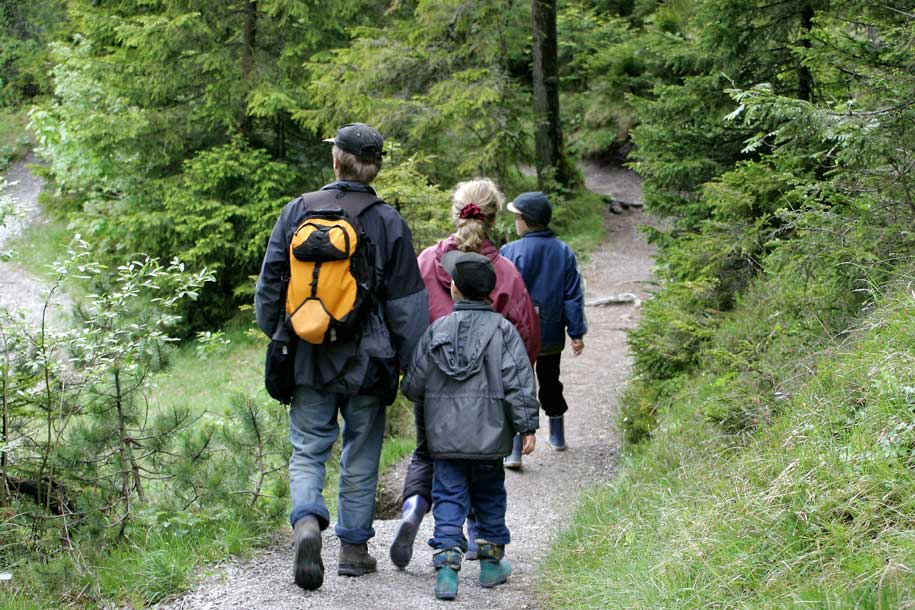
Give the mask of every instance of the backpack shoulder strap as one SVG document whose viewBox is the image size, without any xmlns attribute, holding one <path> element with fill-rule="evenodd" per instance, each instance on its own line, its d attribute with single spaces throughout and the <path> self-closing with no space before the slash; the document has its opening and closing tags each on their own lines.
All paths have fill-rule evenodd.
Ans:
<svg viewBox="0 0 915 610">
<path fill-rule="evenodd" d="M 342 210 L 353 219 L 374 205 L 385 202 L 374 194 L 369 192 L 350 190 L 329 189 L 304 194 L 300 198 L 304 211 L 309 212 L 315 212 L 323 209 L 336 211 Z"/>
</svg>

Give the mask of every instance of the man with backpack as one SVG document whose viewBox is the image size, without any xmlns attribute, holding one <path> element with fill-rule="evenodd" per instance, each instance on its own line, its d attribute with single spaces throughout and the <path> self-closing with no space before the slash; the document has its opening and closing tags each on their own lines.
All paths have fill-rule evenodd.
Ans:
<svg viewBox="0 0 915 610">
<path fill-rule="evenodd" d="M 290 404 L 290 487 L 295 548 L 294 577 L 297 585 L 310 591 L 322 585 L 324 569 L 321 553 L 321 531 L 329 526 L 329 512 L 322 496 L 326 464 L 338 434 L 338 414 L 344 418 L 336 533 L 341 543 L 338 571 L 339 575 L 358 576 L 376 571 L 376 561 L 368 552 L 366 542 L 372 537 L 379 461 L 385 425 L 385 407 L 395 399 L 399 373 L 407 367 L 413 348 L 428 326 L 428 296 L 417 265 L 410 230 L 398 212 L 378 198 L 370 183 L 382 167 L 383 138 L 375 129 L 361 123 L 342 126 L 331 141 L 335 181 L 284 206 L 269 240 L 254 298 L 258 326 L 272 338 L 268 359 L 267 382 L 272 396 Z M 271 358 L 287 362 L 289 369 L 271 370 Z"/>
</svg>

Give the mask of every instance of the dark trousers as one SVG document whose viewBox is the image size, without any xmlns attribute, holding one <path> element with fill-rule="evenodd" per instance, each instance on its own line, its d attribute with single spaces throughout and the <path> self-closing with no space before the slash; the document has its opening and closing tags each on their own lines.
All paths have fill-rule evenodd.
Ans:
<svg viewBox="0 0 915 610">
<path fill-rule="evenodd" d="M 562 416 L 567 411 L 568 407 L 563 395 L 563 384 L 559 381 L 560 371 L 561 351 L 560 353 L 538 356 L 536 363 L 536 375 L 539 387 L 538 398 L 545 413 L 550 417 Z"/>
<path fill-rule="evenodd" d="M 432 501 L 433 460 L 428 451 L 425 433 L 423 413 L 423 408 L 421 404 L 414 404 L 414 413 L 416 424 L 416 448 L 412 456 L 405 479 L 402 501 L 417 494 L 422 497 L 431 505 Z"/>
<path fill-rule="evenodd" d="M 457 547 L 466 552 L 467 540 L 463 532 L 465 519 L 471 507 L 475 514 L 479 537 L 494 544 L 504 545 L 510 543 L 510 534 L 505 522 L 507 498 L 504 482 L 504 472 L 502 459 L 489 460 L 435 460 L 432 493 L 433 499 L 434 533 L 428 544 L 436 550 Z"/>
</svg>

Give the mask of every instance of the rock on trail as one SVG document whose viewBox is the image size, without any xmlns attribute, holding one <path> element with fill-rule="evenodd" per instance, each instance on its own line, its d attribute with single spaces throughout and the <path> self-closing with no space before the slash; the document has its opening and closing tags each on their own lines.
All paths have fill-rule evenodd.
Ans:
<svg viewBox="0 0 915 610">
<path fill-rule="evenodd" d="M 425 543 L 432 533 L 432 515 L 425 518 L 414 548 L 413 561 L 404 572 L 391 565 L 387 552 L 397 525 L 397 520 L 375 520 L 376 535 L 368 544 L 378 561 L 378 573 L 357 578 L 336 576 L 338 543 L 330 528 L 324 534 L 325 581 L 321 590 L 304 592 L 293 583 L 291 531 L 280 532 L 277 544 L 249 560 L 233 560 L 211 567 L 193 591 L 159 608 L 163 610 L 219 610 L 256 608 L 262 610 L 412 609 L 449 608 L 532 610 L 540 608 L 535 592 L 538 566 L 555 537 L 567 523 L 582 490 L 613 478 L 618 446 L 614 417 L 618 395 L 632 367 L 623 330 L 632 326 L 639 311 L 633 302 L 611 307 L 588 307 L 589 328 L 584 353 L 576 358 L 567 349 L 563 361 L 563 383 L 570 408 L 566 425 L 568 450 L 554 453 L 547 444 L 547 419 L 543 415 L 535 453 L 525 458 L 522 472 L 505 472 L 509 504 L 507 518 L 513 541 L 507 548 L 507 557 L 513 564 L 513 574 L 508 584 L 487 591 L 478 587 L 478 563 L 463 562 L 457 601 L 439 602 L 432 595 L 434 575 L 429 547 Z M 626 291 L 647 299 L 646 284 L 650 279 L 653 252 L 636 228 L 647 220 L 640 210 L 631 210 L 621 215 L 604 214 L 609 236 L 584 268 L 589 300 Z M 594 191 L 630 201 L 641 201 L 640 179 L 630 171 L 593 165 L 584 166 L 588 186 Z"/>
</svg>

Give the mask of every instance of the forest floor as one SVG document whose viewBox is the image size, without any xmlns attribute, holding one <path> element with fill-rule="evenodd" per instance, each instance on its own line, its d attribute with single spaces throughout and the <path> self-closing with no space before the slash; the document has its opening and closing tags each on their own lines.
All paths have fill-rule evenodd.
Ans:
<svg viewBox="0 0 915 610">
<path fill-rule="evenodd" d="M 436 602 L 432 593 L 434 573 L 426 540 L 431 536 L 432 518 L 426 517 L 415 544 L 413 561 L 404 572 L 394 568 L 387 554 L 397 526 L 397 518 L 375 520 L 376 535 L 368 544 L 378 561 L 378 573 L 356 578 L 336 576 L 339 543 L 330 527 L 323 537 L 326 574 L 322 588 L 308 593 L 293 584 L 291 531 L 284 529 L 273 546 L 248 559 L 235 559 L 204 568 L 201 580 L 192 592 L 161 606 L 159 610 L 195 610 L 255 608 L 262 610 L 313 609 L 317 610 L 370 608 L 408 610 L 434 607 L 533 610 L 539 607 L 535 589 L 539 563 L 549 551 L 551 541 L 566 526 L 583 488 L 610 480 L 615 475 L 618 447 L 615 417 L 618 395 L 632 368 L 624 333 L 637 322 L 638 303 L 587 309 L 589 330 L 583 355 L 573 358 L 569 349 L 563 364 L 563 381 L 569 408 L 566 425 L 568 449 L 564 452 L 552 452 L 547 443 L 546 417 L 542 417 L 536 452 L 525 458 L 523 471 L 506 473 L 509 506 L 506 518 L 514 541 L 507 548 L 507 556 L 513 564 L 513 574 L 508 584 L 487 591 L 477 585 L 478 564 L 466 561 L 461 572 L 459 596 L 455 602 Z M 654 253 L 637 228 L 649 220 L 638 208 L 619 215 L 604 214 L 608 238 L 592 255 L 583 269 L 586 280 L 586 299 L 590 301 L 628 292 L 647 299 Z M 640 179 L 630 171 L 588 163 L 584 168 L 588 189 L 625 201 L 641 201 Z M 402 469 L 386 477 L 387 485 L 396 489 L 402 479 Z"/>
</svg>

